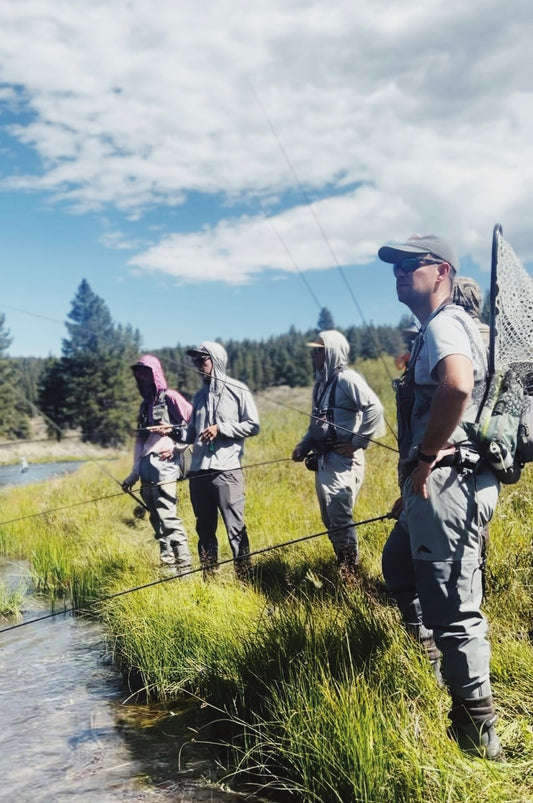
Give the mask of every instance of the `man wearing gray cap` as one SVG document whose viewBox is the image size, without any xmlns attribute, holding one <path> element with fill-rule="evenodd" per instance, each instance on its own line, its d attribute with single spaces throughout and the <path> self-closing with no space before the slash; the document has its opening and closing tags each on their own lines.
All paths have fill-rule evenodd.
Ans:
<svg viewBox="0 0 533 803">
<path fill-rule="evenodd" d="M 421 330 L 413 345 L 407 372 L 397 381 L 398 433 L 402 498 L 392 510 L 399 517 L 383 550 L 383 571 L 387 586 L 397 602 L 407 627 L 425 646 L 437 671 L 440 650 L 442 676 L 452 696 L 450 736 L 469 754 L 499 761 L 503 755 L 496 731 L 489 672 L 490 649 L 487 637 L 487 623 L 480 609 L 482 595 L 480 561 L 481 531 L 493 514 L 498 498 L 499 483 L 467 438 L 461 423 L 474 420 L 482 399 L 487 369 L 486 351 L 475 323 L 465 311 L 452 303 L 453 283 L 458 264 L 450 244 L 442 238 L 431 235 L 410 237 L 405 243 L 382 246 L 377 253 L 382 261 L 392 263 L 398 297 L 420 321 Z"/>
</svg>

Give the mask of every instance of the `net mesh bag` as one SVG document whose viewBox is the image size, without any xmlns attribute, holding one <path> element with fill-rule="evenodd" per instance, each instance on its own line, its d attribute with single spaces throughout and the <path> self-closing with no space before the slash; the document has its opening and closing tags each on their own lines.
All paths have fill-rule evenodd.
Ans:
<svg viewBox="0 0 533 803">
<path fill-rule="evenodd" d="M 512 365 L 522 374 L 527 364 L 530 371 L 533 358 L 533 280 L 522 265 L 512 248 L 505 240 L 500 231 L 495 234 L 497 238 L 497 290 L 495 302 L 495 328 L 494 353 L 496 369 L 505 370 Z"/>
<path fill-rule="evenodd" d="M 533 281 L 501 234 L 501 227 L 495 226 L 493 238 L 491 297 L 492 326 L 489 373 L 484 399 L 475 422 L 464 422 L 463 427 L 501 482 L 512 485 L 519 480 L 524 464 L 533 460 L 533 406 L 530 402 L 533 389 Z"/>
</svg>

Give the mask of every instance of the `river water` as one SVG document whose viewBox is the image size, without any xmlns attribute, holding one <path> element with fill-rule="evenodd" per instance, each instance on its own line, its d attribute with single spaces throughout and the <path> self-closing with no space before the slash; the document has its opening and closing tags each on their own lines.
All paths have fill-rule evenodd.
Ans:
<svg viewBox="0 0 533 803">
<path fill-rule="evenodd" d="M 105 803 L 113 801 L 171 801 L 175 803 L 235 803 L 242 798 L 208 783 L 213 767 L 206 751 L 191 745 L 186 716 L 176 716 L 162 707 L 135 704 L 130 701 L 119 676 L 107 657 L 103 630 L 99 624 L 65 613 L 55 617 L 1 632 L 13 622 L 0 620 L 0 800 L 39 803 L 62 803 L 76 797 L 84 803 Z M 3 560 L 0 564 L 0 579 L 10 590 L 29 583 L 29 566 L 23 562 Z M 39 607 L 28 586 L 23 622 L 46 615 L 49 610 Z M 1 475 L 11 468 L 14 476 L 20 475 L 20 468 L 0 467 L 0 484 L 6 484 Z M 58 464 L 49 465 L 50 475 L 57 472 Z"/>
<path fill-rule="evenodd" d="M 11 485 L 27 485 L 41 482 L 55 476 L 71 472 L 83 465 L 85 461 L 59 461 L 51 463 L 33 463 L 23 466 L 19 464 L 15 465 L 0 465 L 0 486 Z"/>
</svg>

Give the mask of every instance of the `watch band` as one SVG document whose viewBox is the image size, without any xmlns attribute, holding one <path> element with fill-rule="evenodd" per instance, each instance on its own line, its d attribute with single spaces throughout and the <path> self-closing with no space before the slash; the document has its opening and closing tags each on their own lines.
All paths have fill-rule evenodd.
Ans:
<svg viewBox="0 0 533 803">
<path fill-rule="evenodd" d="M 419 450 L 418 449 L 417 455 L 417 459 L 425 463 L 429 464 L 433 463 L 436 459 L 437 455 L 429 455 Z"/>
</svg>

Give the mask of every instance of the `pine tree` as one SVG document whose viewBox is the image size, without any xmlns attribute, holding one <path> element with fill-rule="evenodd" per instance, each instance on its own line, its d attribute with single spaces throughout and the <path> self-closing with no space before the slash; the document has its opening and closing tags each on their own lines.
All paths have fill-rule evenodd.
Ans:
<svg viewBox="0 0 533 803">
<path fill-rule="evenodd" d="M 139 333 L 130 327 L 115 326 L 105 302 L 95 294 L 85 279 L 81 283 L 74 298 L 66 326 L 70 337 L 63 341 L 61 360 L 52 360 L 43 375 L 40 397 L 41 407 L 55 425 L 58 432 L 66 428 L 79 428 L 84 441 L 106 446 L 122 444 L 126 441 L 138 408 L 138 400 L 131 374 L 130 366 L 138 357 L 141 342 Z"/>
<path fill-rule="evenodd" d="M 328 308 L 324 307 L 320 311 L 320 312 L 317 324 L 318 331 L 335 329 L 335 326 L 333 316 L 331 312 Z"/>
</svg>

